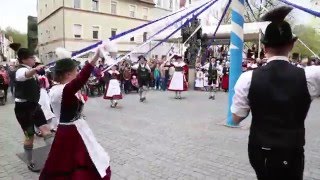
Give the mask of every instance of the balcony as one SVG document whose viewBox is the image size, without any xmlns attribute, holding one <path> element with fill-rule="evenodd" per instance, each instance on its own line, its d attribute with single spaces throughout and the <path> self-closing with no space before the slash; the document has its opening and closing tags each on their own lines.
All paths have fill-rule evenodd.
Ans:
<svg viewBox="0 0 320 180">
<path fill-rule="evenodd" d="M 155 5 L 154 1 L 152 0 L 138 0 L 136 1 L 146 3 L 151 5 Z"/>
</svg>

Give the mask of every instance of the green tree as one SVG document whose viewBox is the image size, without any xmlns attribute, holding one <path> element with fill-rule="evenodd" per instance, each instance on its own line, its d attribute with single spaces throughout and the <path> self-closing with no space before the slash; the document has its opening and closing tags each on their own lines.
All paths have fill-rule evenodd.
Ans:
<svg viewBox="0 0 320 180">
<path fill-rule="evenodd" d="M 13 27 L 8 27 L 5 29 L 5 33 L 7 36 L 11 36 L 13 38 L 13 42 L 15 43 L 19 43 L 22 45 L 20 46 L 26 48 L 28 47 L 27 34 L 23 33 L 21 33 L 21 32 L 17 30 L 12 28 Z"/>
<path fill-rule="evenodd" d="M 320 41 L 320 34 L 316 32 L 314 28 L 312 26 L 302 25 L 298 25 L 294 27 L 293 32 L 297 35 L 299 39 L 305 43 L 309 48 L 317 54 L 320 54 L 320 45 L 319 47 Z M 301 43 L 297 41 L 294 48 L 292 52 L 298 53 L 303 57 L 309 57 L 314 55 Z"/>
</svg>

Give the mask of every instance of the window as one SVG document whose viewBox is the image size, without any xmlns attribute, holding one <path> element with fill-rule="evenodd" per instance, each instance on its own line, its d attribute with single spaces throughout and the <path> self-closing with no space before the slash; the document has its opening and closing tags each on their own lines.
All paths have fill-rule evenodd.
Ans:
<svg viewBox="0 0 320 180">
<path fill-rule="evenodd" d="M 73 28 L 74 32 L 74 38 L 81 38 L 82 36 L 82 25 L 78 24 L 74 24 L 74 30 Z"/>
<path fill-rule="evenodd" d="M 74 0 L 74 8 L 81 8 L 81 0 Z"/>
<path fill-rule="evenodd" d="M 99 0 L 92 0 L 92 10 L 94 11 L 98 11 L 99 9 Z"/>
<path fill-rule="evenodd" d="M 175 8 L 178 9 L 180 8 L 178 0 L 175 0 Z"/>
<path fill-rule="evenodd" d="M 143 35 L 143 42 L 146 42 L 147 40 L 147 32 L 144 32 Z"/>
<path fill-rule="evenodd" d="M 148 18 L 148 8 L 143 8 L 143 19 L 147 20 Z"/>
<path fill-rule="evenodd" d="M 157 4 L 155 4 L 159 7 L 163 6 L 162 5 L 162 0 L 157 0 Z"/>
<path fill-rule="evenodd" d="M 131 37 L 130 40 L 132 42 L 134 42 L 134 37 Z"/>
<path fill-rule="evenodd" d="M 117 29 L 111 29 L 111 37 L 112 37 L 116 35 Z"/>
<path fill-rule="evenodd" d="M 173 0 L 169 0 L 169 9 L 173 9 Z"/>
<path fill-rule="evenodd" d="M 111 14 L 117 14 L 117 2 L 115 1 L 111 1 Z"/>
<path fill-rule="evenodd" d="M 98 39 L 99 37 L 99 26 L 93 26 L 93 32 L 92 30 L 93 36 L 92 35 L 93 39 Z"/>
<path fill-rule="evenodd" d="M 133 5 L 129 5 L 130 18 L 131 17 L 135 17 L 136 8 L 137 7 Z"/>
</svg>

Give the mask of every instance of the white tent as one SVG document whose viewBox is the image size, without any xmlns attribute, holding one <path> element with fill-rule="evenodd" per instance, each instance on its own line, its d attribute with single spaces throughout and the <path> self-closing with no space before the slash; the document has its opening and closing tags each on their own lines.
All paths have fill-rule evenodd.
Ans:
<svg viewBox="0 0 320 180">
<path fill-rule="evenodd" d="M 255 22 L 253 23 L 245 23 L 244 26 L 243 31 L 244 29 L 244 41 L 251 41 L 258 40 L 260 31 L 261 31 L 264 33 L 266 28 L 270 22 Z M 218 30 L 216 36 L 217 39 L 230 39 L 231 31 L 232 28 L 230 24 L 228 25 L 221 25 Z M 204 35 L 204 33 L 208 34 L 209 37 L 212 37 L 216 28 L 216 26 L 212 27 L 207 26 L 203 26 L 202 28 L 202 32 Z"/>
<path fill-rule="evenodd" d="M 259 36 L 260 30 L 264 33 L 267 26 L 270 22 L 255 22 L 253 23 L 245 23 L 244 26 L 244 41 L 254 41 L 259 39 Z M 230 24 L 228 25 L 221 25 L 218 30 L 216 34 L 216 39 L 230 39 L 231 30 L 232 28 Z M 202 29 L 202 34 L 206 33 L 210 39 L 212 37 L 216 28 L 216 26 L 203 26 Z M 156 41 L 160 41 L 167 37 L 167 36 L 173 32 L 172 30 L 167 30 L 157 36 Z M 179 39 L 181 39 L 181 31 L 179 31 L 170 37 L 168 41 L 171 42 L 178 42 Z"/>
</svg>

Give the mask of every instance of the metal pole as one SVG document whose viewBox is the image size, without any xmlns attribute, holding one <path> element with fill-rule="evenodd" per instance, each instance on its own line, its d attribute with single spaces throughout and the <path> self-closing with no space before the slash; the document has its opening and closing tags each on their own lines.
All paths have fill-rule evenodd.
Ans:
<svg viewBox="0 0 320 180">
<path fill-rule="evenodd" d="M 63 10 L 63 38 L 64 48 L 66 48 L 66 44 L 65 39 L 66 41 L 65 34 L 65 0 L 63 0 L 63 8 L 62 6 Z"/>
<path fill-rule="evenodd" d="M 230 108 L 232 104 L 232 99 L 234 95 L 234 87 L 238 79 L 242 72 L 243 49 L 244 41 L 243 29 L 244 21 L 244 13 L 245 11 L 244 0 L 233 0 L 231 5 L 232 11 L 232 19 L 231 26 L 232 24 L 231 39 L 230 52 L 231 54 L 229 82 L 229 98 L 228 112 L 226 125 L 232 127 L 239 127 L 233 123 L 232 114 Z"/>
<path fill-rule="evenodd" d="M 306 45 L 302 40 L 298 38 L 298 40 L 304 47 L 305 45 L 305 49 L 306 47 L 315 57 L 319 58 L 319 56 Z"/>
<path fill-rule="evenodd" d="M 258 50 L 258 58 L 260 59 L 261 45 L 261 32 L 259 29 L 259 36 L 258 40 L 259 38 L 258 47 L 259 45 Z"/>
</svg>

